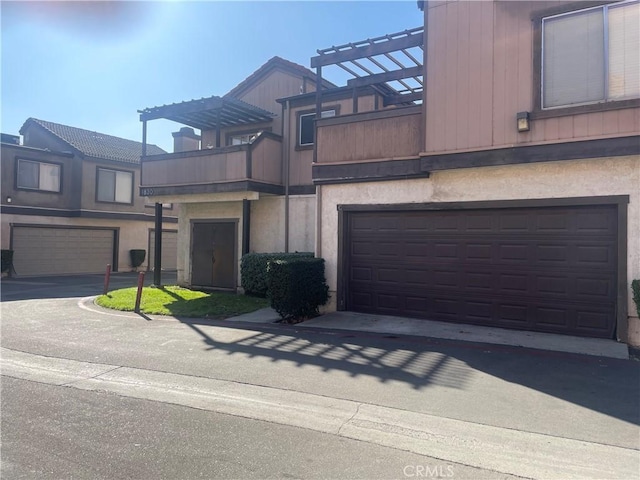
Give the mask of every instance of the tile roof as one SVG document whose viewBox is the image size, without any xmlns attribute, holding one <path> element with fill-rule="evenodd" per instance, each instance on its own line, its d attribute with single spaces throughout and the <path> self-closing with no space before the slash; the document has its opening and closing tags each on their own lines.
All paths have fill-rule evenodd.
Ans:
<svg viewBox="0 0 640 480">
<path fill-rule="evenodd" d="M 290 71 L 309 78 L 315 82 L 316 78 L 316 74 L 311 70 L 303 66 L 278 56 L 274 56 L 226 94 L 223 96 L 228 97 L 232 97 L 240 94 L 255 81 L 272 69 L 279 68 Z M 325 79 L 321 80 L 325 88 L 333 88 L 337 86 Z"/>
<path fill-rule="evenodd" d="M 20 130 L 21 134 L 31 122 L 45 129 L 83 155 L 98 158 L 127 163 L 139 164 L 142 151 L 142 143 L 88 130 L 50 122 L 33 118 L 29 118 Z M 167 153 L 157 145 L 147 144 L 147 155 L 153 155 Z"/>
</svg>

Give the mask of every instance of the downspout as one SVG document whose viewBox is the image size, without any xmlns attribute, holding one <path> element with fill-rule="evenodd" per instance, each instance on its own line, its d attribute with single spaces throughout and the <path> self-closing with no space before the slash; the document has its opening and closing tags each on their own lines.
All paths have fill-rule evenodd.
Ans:
<svg viewBox="0 0 640 480">
<path fill-rule="evenodd" d="M 290 222 L 289 209 L 290 161 L 290 104 L 288 99 L 282 106 L 282 116 L 283 120 L 282 125 L 282 137 L 285 145 L 283 145 L 284 151 L 284 168 L 285 212 L 285 245 L 284 249 L 285 253 L 289 253 L 289 233 L 290 229 L 289 222 Z"/>
</svg>

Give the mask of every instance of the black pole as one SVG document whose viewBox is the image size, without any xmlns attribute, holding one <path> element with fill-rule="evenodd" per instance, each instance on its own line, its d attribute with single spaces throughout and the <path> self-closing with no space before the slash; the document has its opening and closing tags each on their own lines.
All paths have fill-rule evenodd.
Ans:
<svg viewBox="0 0 640 480">
<path fill-rule="evenodd" d="M 250 249 L 250 201 L 246 199 L 243 199 L 243 224 L 242 247 L 242 255 L 249 253 Z"/>
<path fill-rule="evenodd" d="M 154 285 L 158 287 L 162 286 L 161 273 L 162 236 L 162 203 L 155 203 L 155 241 L 154 246 L 155 250 L 154 265 Z"/>
</svg>

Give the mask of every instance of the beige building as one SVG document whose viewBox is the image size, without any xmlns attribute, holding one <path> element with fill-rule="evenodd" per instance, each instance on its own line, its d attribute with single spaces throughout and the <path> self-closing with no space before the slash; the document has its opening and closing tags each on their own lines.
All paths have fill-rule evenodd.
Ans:
<svg viewBox="0 0 640 480">
<path fill-rule="evenodd" d="M 640 275 L 640 70 L 638 48 L 639 2 L 632 1 L 579 4 L 572 2 L 435 1 L 421 3 L 425 25 L 398 33 L 321 50 L 310 61 L 316 73 L 274 58 L 228 95 L 144 110 L 141 121 L 167 117 L 201 131 L 182 131 L 190 139 L 176 142 L 176 153 L 145 157 L 142 163 L 141 193 L 158 201 L 180 203 L 178 277 L 182 283 L 234 288 L 239 285 L 238 266 L 242 254 L 251 251 L 312 250 L 325 259 L 332 300 L 328 308 L 608 339 L 640 345 L 640 328 L 629 284 Z M 353 75 L 345 87 L 337 87 L 322 80 L 323 73 L 337 67 Z"/>
<path fill-rule="evenodd" d="M 2 220 L 1 236 L 2 248 L 14 250 L 12 275 L 20 276 L 91 273 L 103 273 L 109 263 L 114 271 L 131 271 L 129 250 L 144 249 L 147 253 L 142 269 L 150 266 L 149 259 L 153 257 L 154 219 L 153 205 L 138 194 L 142 143 L 55 123 L 31 118 L 22 126 L 23 145 L 18 136 L 4 136 L 1 146 L 2 188 L 1 202 Z M 176 263 L 177 220 L 168 209 L 164 236 L 163 269 L 175 269 Z M 164 152 L 151 144 L 148 149 L 158 153 Z"/>
</svg>

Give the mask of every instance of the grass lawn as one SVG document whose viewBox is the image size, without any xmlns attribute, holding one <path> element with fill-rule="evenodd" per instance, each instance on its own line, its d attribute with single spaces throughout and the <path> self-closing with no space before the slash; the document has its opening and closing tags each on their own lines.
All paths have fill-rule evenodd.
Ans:
<svg viewBox="0 0 640 480">
<path fill-rule="evenodd" d="M 191 317 L 206 317 L 220 319 L 251 312 L 269 306 L 269 301 L 266 299 L 221 292 L 205 292 L 187 289 L 175 286 L 160 287 L 147 287 L 143 289 L 140 309 L 141 313 Z M 113 291 L 96 299 L 97 304 L 104 307 L 124 311 L 134 311 L 137 288 L 133 287 Z"/>
</svg>

